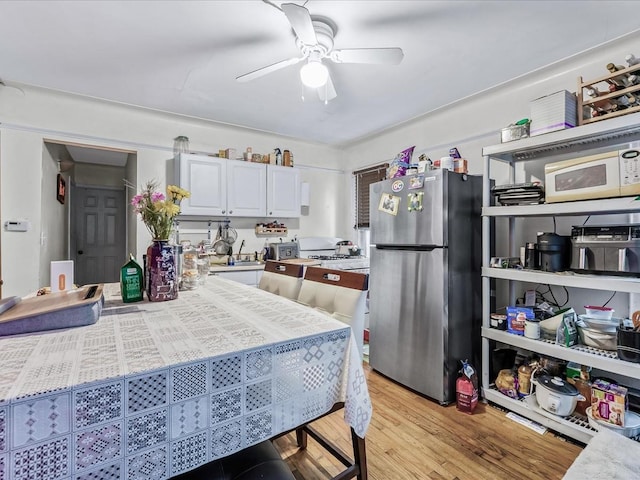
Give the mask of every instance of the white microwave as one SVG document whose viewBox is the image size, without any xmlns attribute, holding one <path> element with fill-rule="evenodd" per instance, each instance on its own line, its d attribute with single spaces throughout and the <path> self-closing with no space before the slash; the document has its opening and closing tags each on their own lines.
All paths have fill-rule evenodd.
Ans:
<svg viewBox="0 0 640 480">
<path fill-rule="evenodd" d="M 545 199 L 546 203 L 631 196 L 640 194 L 640 151 L 635 149 L 628 149 L 566 160 L 545 165 Z"/>
</svg>

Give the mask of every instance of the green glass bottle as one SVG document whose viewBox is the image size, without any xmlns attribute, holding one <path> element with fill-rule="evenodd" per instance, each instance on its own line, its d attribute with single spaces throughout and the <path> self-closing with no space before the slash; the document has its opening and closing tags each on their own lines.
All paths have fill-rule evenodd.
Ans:
<svg viewBox="0 0 640 480">
<path fill-rule="evenodd" d="M 139 301 L 143 300 L 143 278 L 142 269 L 131 253 L 130 256 L 130 260 L 121 268 L 120 285 L 122 300 L 126 303 Z"/>
</svg>

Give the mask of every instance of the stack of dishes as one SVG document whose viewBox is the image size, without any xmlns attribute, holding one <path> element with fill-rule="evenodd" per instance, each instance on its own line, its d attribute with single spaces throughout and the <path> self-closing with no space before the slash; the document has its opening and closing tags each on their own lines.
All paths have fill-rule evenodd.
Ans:
<svg viewBox="0 0 640 480">
<path fill-rule="evenodd" d="M 595 307 L 587 306 L 585 308 L 588 314 L 578 315 L 577 327 L 581 342 L 586 345 L 605 350 L 617 350 L 617 330 L 621 322 L 621 319 L 613 317 L 614 310 L 604 307 Z"/>
</svg>

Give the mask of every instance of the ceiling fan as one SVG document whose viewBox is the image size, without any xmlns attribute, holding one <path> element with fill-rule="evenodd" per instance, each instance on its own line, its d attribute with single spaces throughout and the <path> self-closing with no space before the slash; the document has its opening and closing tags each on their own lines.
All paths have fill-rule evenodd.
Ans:
<svg viewBox="0 0 640 480">
<path fill-rule="evenodd" d="M 304 85 L 317 89 L 320 99 L 326 103 L 337 96 L 336 91 L 326 66 L 322 60 L 327 59 L 335 63 L 390 64 L 399 64 L 404 56 L 402 48 L 365 48 L 333 50 L 335 30 L 328 20 L 317 18 L 313 19 L 305 7 L 292 3 L 283 3 L 280 8 L 284 13 L 289 21 L 297 37 L 296 43 L 301 52 L 301 56 L 288 59 L 261 68 L 235 78 L 241 82 L 250 81 L 286 67 L 307 60 L 300 71 L 301 79 Z"/>
</svg>

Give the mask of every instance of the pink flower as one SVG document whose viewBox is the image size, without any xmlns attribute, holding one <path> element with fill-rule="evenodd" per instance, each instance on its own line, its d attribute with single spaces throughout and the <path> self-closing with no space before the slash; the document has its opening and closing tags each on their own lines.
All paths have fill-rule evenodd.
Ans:
<svg viewBox="0 0 640 480">
<path fill-rule="evenodd" d="M 153 192 L 151 195 L 151 200 L 154 204 L 156 202 L 165 200 L 165 196 L 163 193 L 159 192 Z"/>
</svg>

